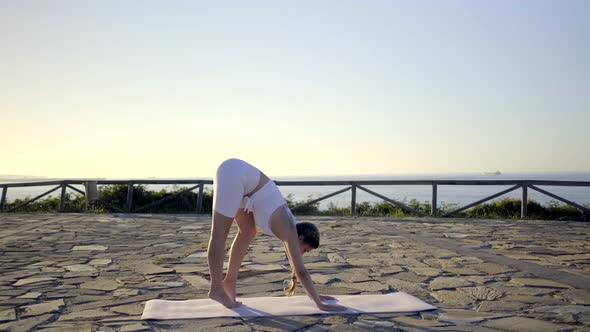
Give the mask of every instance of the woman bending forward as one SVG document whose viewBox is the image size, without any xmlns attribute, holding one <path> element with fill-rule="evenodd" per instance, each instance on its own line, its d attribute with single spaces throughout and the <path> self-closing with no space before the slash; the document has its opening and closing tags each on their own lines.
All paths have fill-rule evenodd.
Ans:
<svg viewBox="0 0 590 332">
<path fill-rule="evenodd" d="M 266 235 L 274 235 L 283 242 L 291 266 L 292 278 L 290 286 L 287 292 L 290 296 L 294 292 L 296 279 L 300 281 L 308 295 L 322 311 L 341 311 L 346 310 L 344 306 L 322 303 L 326 300 L 333 300 L 333 297 L 318 295 L 310 275 L 303 263 L 302 255 L 318 247 L 320 234 L 316 226 L 310 223 L 297 223 L 275 183 L 255 167 L 239 159 L 228 159 L 218 167 L 214 181 L 213 212 L 211 235 L 208 247 L 208 260 L 211 283 L 209 297 L 229 308 L 240 306 L 240 302 L 236 301 L 236 284 L 239 268 L 249 246 L 256 235 L 256 224 Z M 225 256 L 225 243 L 232 223 L 235 218 L 238 228 L 238 232 L 231 246 L 228 268 L 225 278 L 223 278 L 223 264 Z"/>
</svg>

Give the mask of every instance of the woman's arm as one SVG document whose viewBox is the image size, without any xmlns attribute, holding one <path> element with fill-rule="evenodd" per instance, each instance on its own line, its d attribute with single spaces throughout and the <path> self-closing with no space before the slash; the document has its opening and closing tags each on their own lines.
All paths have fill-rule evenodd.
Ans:
<svg viewBox="0 0 590 332">
<path fill-rule="evenodd" d="M 343 311 L 348 308 L 338 305 L 326 304 L 322 302 L 320 296 L 315 288 L 311 276 L 304 265 L 299 246 L 299 240 L 296 231 L 293 226 L 293 230 L 286 232 L 284 239 L 285 248 L 290 262 L 294 268 L 296 276 L 301 283 L 306 292 L 320 310 L 329 311 Z"/>
</svg>

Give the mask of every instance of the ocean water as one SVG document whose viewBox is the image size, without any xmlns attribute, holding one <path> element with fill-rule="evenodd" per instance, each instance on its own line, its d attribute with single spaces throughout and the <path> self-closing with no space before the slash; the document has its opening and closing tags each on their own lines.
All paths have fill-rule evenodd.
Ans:
<svg viewBox="0 0 590 332">
<path fill-rule="evenodd" d="M 489 175 L 473 173 L 456 174 L 388 175 L 371 176 L 367 175 L 331 176 L 282 177 L 273 178 L 279 181 L 324 181 L 341 180 L 345 181 L 356 180 L 550 180 L 573 181 L 590 181 L 590 172 L 554 172 L 552 173 L 509 173 L 498 175 Z M 512 186 L 480 186 L 438 185 L 438 204 L 457 204 L 462 205 L 471 203 L 506 189 Z M 408 201 L 414 198 L 420 202 L 430 202 L 432 193 L 432 185 L 417 185 L 413 186 L 399 185 L 379 185 L 377 186 L 365 186 L 369 189 L 392 199 L 400 201 Z M 301 201 L 320 197 L 342 189 L 348 186 L 280 186 L 279 188 L 285 197 L 289 195 L 296 201 Z M 590 187 L 574 187 L 540 186 L 540 188 L 580 204 L 585 205 L 590 205 Z M 34 197 L 53 188 L 53 186 L 38 187 L 9 188 L 7 195 L 9 201 L 19 198 Z M 320 209 L 324 209 L 331 203 L 338 207 L 349 207 L 351 202 L 351 191 L 343 193 L 320 202 Z M 553 198 L 529 189 L 528 193 L 529 199 L 545 204 L 556 200 Z M 357 202 L 381 202 L 381 199 L 357 188 Z M 0 184 L 6 183 L 57 180 L 44 178 L 42 179 L 0 179 Z M 521 190 L 516 190 L 495 199 L 501 199 L 507 197 L 520 199 Z M 155 190 L 172 187 L 167 185 L 148 185 L 148 189 Z M 57 190 L 50 195 L 58 197 L 61 191 Z M 83 186 L 75 186 L 82 190 Z M 210 185 L 205 189 L 211 189 Z"/>
</svg>

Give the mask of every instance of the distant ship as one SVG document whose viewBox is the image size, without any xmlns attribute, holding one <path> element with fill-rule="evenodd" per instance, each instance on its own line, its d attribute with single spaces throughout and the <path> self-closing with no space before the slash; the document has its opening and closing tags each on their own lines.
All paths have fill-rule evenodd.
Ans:
<svg viewBox="0 0 590 332">
<path fill-rule="evenodd" d="M 499 171 L 494 171 L 496 172 L 483 172 L 483 175 L 492 175 L 497 176 L 503 174 Z"/>
</svg>

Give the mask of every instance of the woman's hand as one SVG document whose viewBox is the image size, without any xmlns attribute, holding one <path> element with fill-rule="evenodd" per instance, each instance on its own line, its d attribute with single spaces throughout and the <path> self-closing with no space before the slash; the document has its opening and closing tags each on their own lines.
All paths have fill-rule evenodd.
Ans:
<svg viewBox="0 0 590 332">
<path fill-rule="evenodd" d="M 328 304 L 320 303 L 322 304 L 318 305 L 318 308 L 323 311 L 345 311 L 349 308 L 340 305 L 334 304 Z"/>
<path fill-rule="evenodd" d="M 324 302 L 325 301 L 337 300 L 334 297 L 326 295 L 320 295 L 320 301 Z"/>
</svg>

